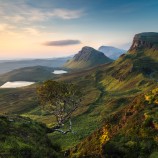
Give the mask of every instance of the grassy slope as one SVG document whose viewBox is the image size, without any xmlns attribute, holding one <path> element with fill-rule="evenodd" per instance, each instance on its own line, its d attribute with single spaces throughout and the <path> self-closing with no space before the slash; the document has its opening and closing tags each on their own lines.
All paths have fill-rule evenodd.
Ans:
<svg viewBox="0 0 158 158">
<path fill-rule="evenodd" d="M 145 63 L 138 67 L 141 69 L 135 69 L 135 65 L 132 64 L 137 62 L 138 56 L 129 54 L 128 55 L 118 60 L 112 64 L 101 66 L 97 68 L 92 69 L 92 70 L 79 73 L 75 73 L 70 76 L 64 76 L 66 77 L 61 79 L 66 80 L 71 80 L 85 87 L 86 91 L 84 89 L 85 94 L 87 94 L 88 89 L 94 87 L 99 93 L 95 101 L 90 104 L 88 104 L 87 108 L 85 112 L 79 115 L 74 118 L 74 124 L 73 126 L 76 133 L 75 135 L 70 135 L 62 137 L 57 134 L 51 136 L 55 139 L 63 146 L 63 149 L 66 149 L 81 141 L 85 137 L 94 131 L 94 130 L 102 125 L 103 121 L 107 119 L 111 114 L 119 112 L 121 110 L 132 101 L 134 97 L 138 95 L 151 89 L 157 85 L 155 81 L 158 78 L 151 78 L 146 71 L 141 71 L 147 63 Z M 152 67 L 153 72 L 157 69 L 157 64 Z M 91 94 L 93 93 L 90 89 Z M 90 83 L 93 82 L 93 84 Z"/>
<path fill-rule="evenodd" d="M 13 114 L 21 113 L 29 111 L 37 106 L 37 100 L 36 93 L 35 88 L 36 90 L 36 85 L 31 85 L 33 86 L 23 87 L 25 88 L 20 88 L 14 89 L 16 88 L 10 89 L 0 89 L 0 114 L 7 113 L 15 113 Z"/>
<path fill-rule="evenodd" d="M 49 67 L 39 66 L 36 66 L 32 67 L 26 67 L 14 70 L 4 74 L 0 75 L 0 84 L 4 83 L 8 81 L 35 81 L 33 82 L 41 81 L 51 78 L 55 77 L 54 76 L 52 73 L 54 69 Z"/>
<path fill-rule="evenodd" d="M 68 68 L 73 69 L 71 70 L 76 69 L 83 69 L 95 67 L 102 64 L 107 63 L 113 62 L 112 61 L 112 60 L 107 58 L 107 60 L 103 59 L 100 59 L 100 61 L 96 62 L 95 59 L 94 59 L 90 61 L 75 61 L 71 60 L 65 64 L 65 67 Z"/>
<path fill-rule="evenodd" d="M 83 93 L 83 100 L 82 105 L 74 115 L 73 124 L 74 131 L 77 133 L 64 136 L 62 136 L 56 133 L 50 135 L 53 141 L 57 142 L 61 145 L 63 150 L 67 149 L 77 144 L 90 134 L 94 132 L 96 128 L 101 127 L 104 123 L 104 121 L 108 119 L 110 115 L 119 113 L 119 111 L 124 109 L 134 98 L 136 96 L 140 94 L 153 88 L 156 84 L 155 80 L 157 80 L 156 76 L 151 76 L 148 74 L 148 70 L 144 69 L 147 63 L 146 62 L 140 66 L 137 61 L 138 56 L 134 54 L 129 54 L 123 57 L 118 60 L 112 64 L 103 65 L 93 69 L 62 76 L 59 80 L 62 80 L 79 84 Z M 32 110 L 29 112 L 25 111 L 25 115 L 35 119 L 46 123 L 52 126 L 50 116 L 43 116 L 38 108 Z M 155 72 L 157 68 L 157 64 L 154 63 L 153 60 L 149 60 L 153 62 L 153 68 L 149 71 Z M 24 103 L 21 100 L 19 103 L 20 104 Z M 150 53 L 144 52 L 148 55 Z M 155 57 L 152 58 L 155 60 Z M 52 117 L 52 121 L 54 120 Z"/>
<path fill-rule="evenodd" d="M 96 50 L 90 47 L 83 47 L 81 51 L 77 54 L 70 60 L 66 63 L 65 63 L 64 67 L 74 70 L 73 69 L 79 70 L 80 69 L 85 69 L 95 67 L 99 65 L 112 62 L 113 60 L 105 56 L 103 53 Z"/>
<path fill-rule="evenodd" d="M 0 116 L 0 157 L 11 158 L 30 158 L 32 157 L 37 158 L 41 158 L 45 157 L 49 158 L 56 157 L 56 158 L 61 157 L 60 150 L 59 146 L 58 146 L 54 144 L 48 139 L 47 134 L 47 127 L 44 125 L 33 121 L 27 118 L 23 118 L 18 116 L 13 116 L 9 115 L 11 116 Z"/>
<path fill-rule="evenodd" d="M 83 155 L 91 157 L 102 157 L 104 154 L 104 157 L 127 157 L 137 158 L 138 157 L 149 158 L 147 157 L 156 158 L 158 155 L 158 118 L 158 111 L 157 113 L 158 108 L 156 104 L 148 104 L 145 100 L 144 95 L 137 95 L 131 103 L 126 104 L 126 106 L 118 111 L 109 115 L 106 119 L 104 123 L 103 127 L 97 130 L 74 148 L 70 149 L 70 157 L 82 157 Z"/>
<path fill-rule="evenodd" d="M 99 111 L 98 117 L 99 117 L 103 120 L 113 119 L 113 115 L 122 115 L 122 120 L 124 117 L 124 109 L 129 110 L 127 105 L 134 106 L 134 104 L 130 105 L 130 101 L 132 101 L 135 97 L 143 92 L 144 93 L 149 90 L 157 86 L 157 76 L 151 77 L 146 69 L 151 65 L 150 69 L 151 73 L 156 72 L 158 64 L 157 63 L 157 59 L 154 51 L 154 60 L 151 60 L 152 54 L 150 54 L 150 58 L 146 59 L 145 58 L 145 62 L 136 62 L 140 58 L 135 54 L 133 55 L 129 54 L 122 58 L 121 58 L 114 63 L 106 67 L 102 68 L 98 70 L 98 74 L 100 77 L 100 84 L 106 92 L 103 96 L 103 101 L 99 107 L 95 107 L 93 111 Z M 79 144 L 76 148 L 72 150 L 73 152 L 72 156 L 79 156 L 88 155 L 95 158 L 95 154 L 99 153 L 100 147 L 100 141 L 98 140 L 102 134 L 103 130 L 99 130 L 99 134 L 94 133 L 84 141 Z M 141 122 L 137 121 L 134 125 L 134 115 L 133 119 L 127 119 L 128 123 L 130 122 L 130 126 L 123 130 L 125 131 L 131 129 L 135 126 L 137 126 L 137 128 L 141 128 Z M 147 107 L 143 106 L 143 108 L 138 112 L 136 117 L 139 118 L 139 114 L 143 116 Z M 110 124 L 112 127 L 110 132 L 114 132 L 113 127 L 110 121 Z M 129 132 L 133 137 L 137 134 L 133 135 L 132 130 Z M 142 55 L 138 54 L 142 60 L 144 54 Z M 138 97 L 138 100 L 143 100 L 143 97 Z M 154 147 L 148 154 L 150 153 L 156 149 Z M 150 53 L 153 51 L 151 50 L 145 53 L 146 54 Z M 154 141 L 148 140 L 151 143 L 157 143 Z M 146 154 L 142 149 L 141 154 Z M 119 125 L 116 121 L 115 126 Z M 146 136 L 151 135 L 148 133 L 146 133 Z M 139 140 L 143 142 L 143 138 Z M 139 151 L 141 147 L 139 143 Z M 150 138 L 151 138 L 155 135 L 153 134 Z M 150 62 L 148 66 L 148 61 L 152 62 Z M 120 133 L 123 135 L 126 133 Z M 123 151 L 122 154 L 126 154 Z M 120 142 L 121 146 L 123 143 Z M 117 139 L 115 143 L 117 143 Z M 105 149 L 105 153 L 107 153 L 106 151 Z M 99 155 L 96 156 L 99 157 Z M 129 142 L 129 137 L 128 140 Z M 117 155 L 120 153 L 116 154 Z"/>
</svg>

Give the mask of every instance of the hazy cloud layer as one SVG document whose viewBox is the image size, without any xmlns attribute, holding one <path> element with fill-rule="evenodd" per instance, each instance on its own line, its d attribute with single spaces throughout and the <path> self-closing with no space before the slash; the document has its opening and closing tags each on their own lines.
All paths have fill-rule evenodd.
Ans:
<svg viewBox="0 0 158 158">
<path fill-rule="evenodd" d="M 39 27 L 40 25 L 45 27 L 49 27 L 50 25 L 49 26 L 50 21 L 53 22 L 57 19 L 64 20 L 68 20 L 67 21 L 80 18 L 81 17 L 85 14 L 83 9 L 69 9 L 62 7 L 57 7 L 59 8 L 53 7 L 46 9 L 38 8 L 28 4 L 26 0 L 17 0 L 13 1 L 9 0 L 2 1 L 4 0 L 0 0 L 0 35 L 4 34 L 11 36 L 15 36 L 20 38 L 26 34 L 36 36 L 44 34 L 42 33 L 50 32 L 45 29 Z"/>
<path fill-rule="evenodd" d="M 2 1 L 4 0 L 0 0 L 0 34 L 4 34 L 15 35 L 20 34 L 22 35 L 27 34 L 35 36 L 48 32 L 50 32 L 45 29 L 53 24 L 49 24 L 51 23 L 55 23 L 55 20 L 59 19 L 61 20 L 68 21 L 82 17 L 85 13 L 83 9 L 82 8 L 74 9 L 68 9 L 63 6 L 59 7 L 53 7 L 46 9 L 33 6 L 28 3 L 27 4 L 27 0 L 13 0 L 15 1 L 8 0 Z M 40 26 L 44 26 L 46 28 L 41 28 Z"/>
<path fill-rule="evenodd" d="M 58 41 L 48 41 L 43 44 L 46 46 L 63 46 L 74 45 L 81 44 L 81 41 L 77 40 L 60 40 Z"/>
<path fill-rule="evenodd" d="M 0 22 L 2 21 L 14 23 L 22 22 L 25 24 L 36 22 L 45 21 L 52 18 L 57 18 L 66 20 L 75 19 L 82 17 L 84 14 L 84 10 L 82 9 L 75 9 L 57 8 L 53 8 L 46 10 L 41 10 L 43 9 L 33 7 L 25 3 L 25 1 L 20 1 L 22 2 L 15 3 L 11 1 L 3 1 L 3 2 L 0 6 L 0 14 L 1 18 Z"/>
</svg>

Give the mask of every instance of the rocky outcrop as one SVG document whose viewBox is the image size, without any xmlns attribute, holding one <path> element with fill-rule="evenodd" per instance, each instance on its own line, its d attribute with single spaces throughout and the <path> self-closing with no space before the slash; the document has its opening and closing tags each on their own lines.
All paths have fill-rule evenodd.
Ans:
<svg viewBox="0 0 158 158">
<path fill-rule="evenodd" d="M 144 48 L 142 49 L 146 48 L 144 49 L 149 49 L 153 48 L 151 49 L 157 49 L 158 51 L 158 33 L 151 32 L 148 32 L 144 33 L 136 34 L 134 38 L 133 43 L 130 49 L 130 51 L 137 49 Z"/>
<path fill-rule="evenodd" d="M 85 46 L 85 48 L 84 46 L 80 52 L 79 50 L 79 53 L 74 56 L 74 61 L 82 61 L 80 60 L 88 61 L 92 59 L 93 58 L 97 58 L 95 59 L 101 58 L 105 59 L 106 58 L 107 59 L 105 55 L 101 52 L 94 49 L 95 48 Z"/>
</svg>

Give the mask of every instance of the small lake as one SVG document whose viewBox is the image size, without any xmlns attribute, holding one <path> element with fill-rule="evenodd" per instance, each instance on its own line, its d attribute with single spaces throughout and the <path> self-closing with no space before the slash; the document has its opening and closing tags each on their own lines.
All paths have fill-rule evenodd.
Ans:
<svg viewBox="0 0 158 158">
<path fill-rule="evenodd" d="M 63 70 L 53 70 L 55 71 L 51 73 L 56 74 L 62 74 L 69 73 L 67 71 Z"/>
<path fill-rule="evenodd" d="M 15 81 L 13 82 L 7 82 L 0 87 L 1 88 L 18 88 L 28 86 L 34 84 L 35 82 L 19 81 Z"/>
</svg>

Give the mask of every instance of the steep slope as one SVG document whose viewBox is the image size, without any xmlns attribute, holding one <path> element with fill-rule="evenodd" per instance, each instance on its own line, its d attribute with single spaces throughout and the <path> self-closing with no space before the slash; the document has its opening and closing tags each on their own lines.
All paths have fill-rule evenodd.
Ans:
<svg viewBox="0 0 158 158">
<path fill-rule="evenodd" d="M 141 33 L 136 35 L 135 35 L 132 46 L 131 47 L 127 54 L 121 56 L 114 64 L 115 67 L 117 64 L 117 72 L 116 70 L 114 75 L 115 77 L 118 72 L 122 77 L 123 80 L 130 72 L 141 73 L 145 76 L 150 78 L 157 79 L 158 75 L 158 71 L 157 73 L 158 67 L 158 33 Z M 122 69 L 124 67 L 126 67 L 126 73 L 123 74 Z"/>
<path fill-rule="evenodd" d="M 4 116 L 0 116 L 0 157 L 9 158 L 45 158 L 43 157 L 52 158 L 61 158 L 60 149 L 59 145 L 55 145 L 48 139 L 47 132 L 47 127 L 43 124 L 35 122 L 28 118 L 24 118 L 19 116 L 3 115 Z"/>
<path fill-rule="evenodd" d="M 97 66 L 98 65 L 99 65 L 111 62 L 112 60 L 107 57 L 102 53 L 90 47 L 83 47 L 81 51 L 79 51 L 79 53 L 74 56 L 72 60 L 68 61 L 64 66 L 67 68 L 74 69 L 83 69 Z"/>
<path fill-rule="evenodd" d="M 121 55 L 127 52 L 126 50 L 121 49 L 110 46 L 101 46 L 101 48 L 100 46 L 98 50 L 101 52 L 102 52 L 108 57 L 114 60 L 115 60 Z"/>
<path fill-rule="evenodd" d="M 130 158 L 128 157 L 136 158 L 140 157 L 147 158 L 156 158 L 158 155 L 158 120 L 157 118 L 158 114 L 157 109 L 158 111 L 157 103 L 153 103 L 153 102 L 149 104 L 145 99 L 145 95 L 142 94 L 137 96 L 128 104 L 123 108 L 116 112 L 110 114 L 106 119 L 103 126 L 85 139 L 79 144 L 74 148 L 68 151 L 67 152 L 69 157 L 75 157 L 80 158 L 84 157 L 99 158 L 104 158 L 108 157 L 115 158 L 115 157 L 120 158 L 125 157 Z M 158 91 L 156 91 L 155 98 L 158 93 Z"/>
<path fill-rule="evenodd" d="M 99 117 L 103 122 L 104 126 L 85 139 L 75 147 L 68 151 L 70 157 L 115 157 L 131 157 L 135 158 L 140 157 L 150 157 L 158 155 L 157 126 L 157 101 L 149 105 L 146 101 L 144 93 L 147 94 L 149 90 L 153 89 L 157 86 L 158 74 L 157 76 L 158 64 L 158 48 L 157 50 L 158 34 L 156 33 L 142 33 L 136 35 L 133 41 L 131 48 L 128 53 L 120 57 L 118 60 L 111 64 L 101 67 L 97 69 L 98 73 L 97 76 L 99 76 L 98 81 L 104 92 L 102 95 L 102 101 L 99 107 L 95 107 L 92 113 L 97 112 Z M 152 97 L 153 100 L 153 94 Z"/>
</svg>

